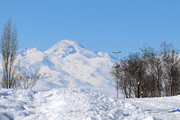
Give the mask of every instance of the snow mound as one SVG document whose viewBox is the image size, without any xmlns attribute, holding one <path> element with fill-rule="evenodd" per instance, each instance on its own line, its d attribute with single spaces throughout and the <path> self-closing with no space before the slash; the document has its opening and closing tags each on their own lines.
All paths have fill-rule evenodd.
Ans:
<svg viewBox="0 0 180 120">
<path fill-rule="evenodd" d="M 12 119 L 19 120 L 124 120 L 153 120 L 154 118 L 146 113 L 145 113 L 140 109 L 131 104 L 122 102 L 95 92 L 81 89 L 64 89 L 55 89 L 48 91 L 36 91 L 28 90 L 24 91 L 20 90 L 6 90 L 0 89 L 0 119 L 7 120 L 14 120 Z"/>
</svg>

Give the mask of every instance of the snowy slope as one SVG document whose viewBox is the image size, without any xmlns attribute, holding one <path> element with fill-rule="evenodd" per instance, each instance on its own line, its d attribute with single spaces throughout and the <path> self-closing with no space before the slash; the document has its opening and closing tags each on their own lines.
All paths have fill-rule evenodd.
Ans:
<svg viewBox="0 0 180 120">
<path fill-rule="evenodd" d="M 64 40 L 59 42 L 46 51 L 45 52 L 39 51 L 39 50 L 35 48 L 27 49 L 20 50 L 18 54 L 17 61 L 17 63 L 20 59 L 21 69 L 26 69 L 31 72 L 38 68 L 39 68 L 41 73 L 46 73 L 46 74 L 45 78 L 37 82 L 36 86 L 32 89 L 41 90 L 56 88 L 73 88 L 73 87 L 85 89 L 92 89 L 98 91 L 102 93 L 110 96 L 115 95 L 115 90 L 113 85 L 113 81 L 111 80 L 109 72 L 110 68 L 113 63 L 111 58 L 110 57 L 107 53 L 99 52 L 94 52 L 86 49 L 77 43 L 71 40 Z M 2 72 L 2 68 L 0 65 L 0 72 Z"/>
<path fill-rule="evenodd" d="M 144 112 L 139 108 L 131 104 L 122 102 L 95 92 L 89 90 L 73 89 L 55 89 L 48 91 L 33 91 L 25 90 L 27 91 L 17 90 L 6 90 L 0 89 L 0 120 L 152 120 L 155 118 L 150 115 Z"/>
</svg>

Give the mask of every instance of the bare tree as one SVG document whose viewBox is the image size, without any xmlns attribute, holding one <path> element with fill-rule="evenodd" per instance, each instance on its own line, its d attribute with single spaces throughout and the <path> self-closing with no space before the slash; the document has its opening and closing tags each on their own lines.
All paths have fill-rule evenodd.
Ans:
<svg viewBox="0 0 180 120">
<path fill-rule="evenodd" d="M 30 89 L 35 86 L 35 83 L 39 80 L 44 78 L 46 74 L 47 73 L 41 74 L 43 73 L 40 73 L 39 69 L 32 70 L 30 73 L 27 69 L 22 69 L 20 62 L 20 60 L 16 65 L 16 67 L 15 65 L 16 71 L 15 78 L 17 82 L 16 81 L 16 85 L 15 88 L 18 89 Z"/>
<path fill-rule="evenodd" d="M 19 74 L 19 78 L 18 76 L 19 80 L 18 78 L 19 83 L 19 87 L 22 89 L 30 89 L 34 86 L 37 81 L 43 78 L 44 78 L 45 74 L 41 74 L 39 71 L 39 69 L 36 69 L 35 71 L 31 73 L 29 72 L 26 71 L 28 70 L 25 70 Z"/>
<path fill-rule="evenodd" d="M 129 61 L 128 63 L 130 66 L 129 72 L 132 76 L 134 80 L 135 85 L 134 83 L 135 88 L 134 91 L 136 97 L 138 98 L 143 97 L 142 85 L 144 77 L 146 73 L 146 68 L 144 60 L 142 59 L 140 53 L 131 53 L 129 56 Z"/>
<path fill-rule="evenodd" d="M 166 44 L 165 42 L 161 44 L 161 52 L 157 52 L 152 48 L 148 48 L 146 47 L 141 49 L 141 53 L 130 53 L 127 59 L 121 60 L 117 70 L 116 68 L 114 74 L 114 75 L 118 77 L 119 81 L 118 88 L 121 89 L 122 93 L 124 94 L 126 98 L 130 98 L 134 96 L 138 98 L 143 97 L 153 97 L 170 96 L 179 95 L 180 93 L 180 59 L 178 51 L 171 45 L 173 44 Z"/>
<path fill-rule="evenodd" d="M 3 70 L 3 74 L 1 82 L 2 87 L 7 89 L 12 88 L 14 87 L 17 81 L 16 82 L 15 75 L 15 70 L 16 70 L 13 66 L 15 59 L 16 59 L 17 47 L 18 40 L 17 39 L 17 32 L 15 24 L 13 28 L 11 21 L 12 20 L 8 20 L 8 21 L 5 25 L 3 33 L 1 37 L 1 43 L 0 48 L 1 46 L 2 62 Z"/>
<path fill-rule="evenodd" d="M 179 58 L 177 50 L 175 50 L 173 46 L 171 45 L 173 44 L 166 44 L 165 42 L 161 44 L 161 48 L 163 49 L 161 49 L 163 56 L 163 64 L 165 69 L 164 72 L 165 70 L 167 80 L 165 81 L 166 85 L 166 95 L 170 96 L 177 95 L 180 93 L 180 58 Z"/>
<path fill-rule="evenodd" d="M 17 88 L 21 88 L 25 89 L 32 88 L 38 80 L 43 78 L 45 75 L 44 73 L 43 75 L 39 73 L 39 69 L 36 69 L 35 72 L 30 73 L 26 70 L 22 71 L 20 69 L 20 61 L 18 65 L 14 65 L 15 59 L 16 61 L 17 49 L 18 42 L 17 38 L 17 34 L 16 25 L 12 26 L 12 24 L 11 20 L 8 20 L 8 21 L 5 25 L 3 33 L 1 37 L 1 45 L 0 43 L 2 58 L 3 74 L 1 82 L 0 82 L 2 87 L 8 89 L 12 88 L 16 89 Z"/>
<path fill-rule="evenodd" d="M 148 73 L 151 77 L 151 79 L 149 79 L 149 83 L 148 84 L 152 83 L 151 84 L 151 88 L 149 88 L 149 90 L 152 89 L 156 90 L 153 92 L 151 97 L 160 97 L 161 95 L 162 89 L 163 69 L 162 60 L 160 54 L 157 53 L 159 52 L 157 52 L 152 48 L 148 47 L 148 48 L 146 47 L 144 48 L 142 48 L 141 51 L 143 55 L 143 57 L 146 62 L 147 66 L 147 71 Z M 145 77 L 148 78 L 150 77 Z M 151 91 L 152 93 L 152 90 Z"/>
<path fill-rule="evenodd" d="M 125 97 L 128 98 L 132 98 L 133 96 L 138 97 L 138 98 L 143 97 L 142 90 L 143 80 L 146 72 L 144 62 L 141 58 L 140 54 L 138 53 L 131 53 L 127 59 L 121 60 L 119 65 L 114 67 L 112 67 L 117 69 L 114 69 L 113 75 L 117 77 L 117 79 L 114 79 L 116 84 L 117 86 L 117 84 L 116 80 L 118 79 L 119 81 L 118 88 L 121 89 L 122 93 L 124 93 Z"/>
<path fill-rule="evenodd" d="M 128 59 L 125 59 L 120 61 L 120 66 L 118 72 L 118 76 L 120 80 L 119 85 L 120 87 L 126 98 L 132 98 L 134 94 L 133 92 L 134 84 L 133 78 L 131 74 L 129 73 L 130 67 L 130 65 L 128 63 Z"/>
</svg>

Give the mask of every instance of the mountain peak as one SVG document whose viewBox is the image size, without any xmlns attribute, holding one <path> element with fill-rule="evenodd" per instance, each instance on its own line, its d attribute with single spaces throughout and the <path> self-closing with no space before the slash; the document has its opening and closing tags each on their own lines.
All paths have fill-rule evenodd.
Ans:
<svg viewBox="0 0 180 120">
<path fill-rule="evenodd" d="M 63 56 L 65 55 L 72 54 L 73 54 L 80 51 L 80 50 L 84 49 L 80 44 L 72 40 L 63 40 L 57 43 L 52 47 L 46 51 L 44 52 L 47 54 L 64 55 Z"/>
<path fill-rule="evenodd" d="M 33 53 L 42 52 L 36 48 L 25 48 L 23 49 L 22 49 L 17 53 L 23 56 L 29 54 L 35 54 Z"/>
<path fill-rule="evenodd" d="M 68 45 L 77 46 L 82 47 L 80 44 L 72 40 L 63 40 L 59 42 L 54 45 L 58 45 L 60 44 L 63 45 L 61 44 Z"/>
</svg>

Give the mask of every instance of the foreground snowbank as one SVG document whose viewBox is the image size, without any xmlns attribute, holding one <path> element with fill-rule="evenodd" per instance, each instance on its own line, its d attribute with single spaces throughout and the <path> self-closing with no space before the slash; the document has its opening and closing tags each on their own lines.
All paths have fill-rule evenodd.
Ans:
<svg viewBox="0 0 180 120">
<path fill-rule="evenodd" d="M 0 120 L 14 120 L 12 119 L 19 120 L 84 120 L 115 120 L 119 119 L 120 120 L 124 119 L 129 120 L 150 120 L 154 118 L 144 112 L 140 109 L 131 104 L 122 102 L 95 92 L 91 91 L 84 90 L 78 89 L 56 89 L 49 91 L 34 91 L 28 90 L 24 91 L 18 90 L 6 90 L 0 89 Z"/>
</svg>

